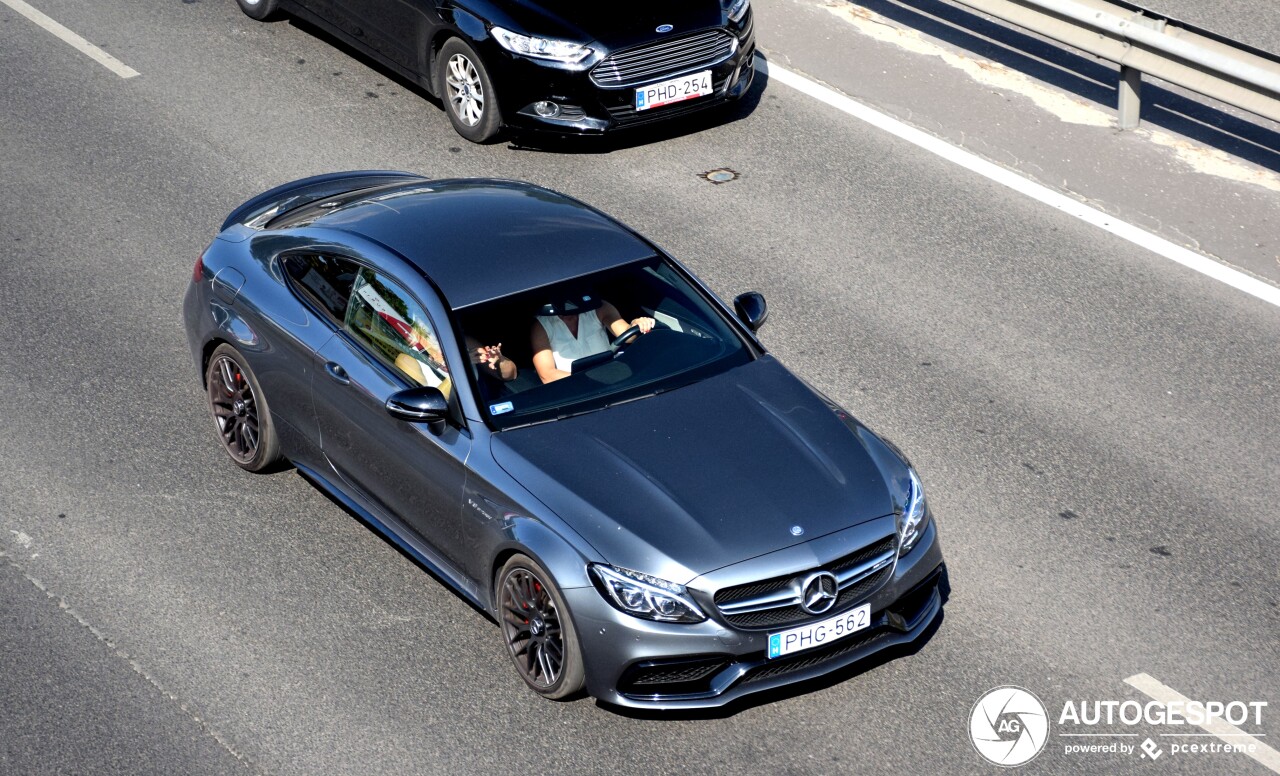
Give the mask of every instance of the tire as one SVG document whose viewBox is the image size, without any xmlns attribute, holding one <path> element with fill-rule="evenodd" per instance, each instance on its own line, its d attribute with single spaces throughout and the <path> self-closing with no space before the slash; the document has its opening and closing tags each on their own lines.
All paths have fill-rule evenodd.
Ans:
<svg viewBox="0 0 1280 776">
<path fill-rule="evenodd" d="M 497 97 L 492 82 L 482 61 L 473 49 L 461 39 L 451 38 L 442 47 L 436 58 L 436 82 L 439 87 L 439 94 L 454 129 L 464 138 L 475 143 L 484 143 L 494 138 L 500 129 L 501 119 Z"/>
<path fill-rule="evenodd" d="M 563 598 L 549 574 L 531 558 L 518 554 L 511 557 L 503 566 L 497 576 L 498 617 L 504 639 L 518 674 L 532 690 L 545 698 L 556 700 L 566 699 L 580 692 L 585 684 L 585 669 L 575 627 Z"/>
<path fill-rule="evenodd" d="M 235 464 L 250 472 L 263 472 L 271 469 L 281 462 L 279 442 L 262 389 L 242 355 L 232 346 L 224 343 L 218 346 L 210 356 L 205 375 L 209 407 L 218 437 L 224 449 Z"/>
<path fill-rule="evenodd" d="M 266 21 L 273 17 L 278 9 L 279 0 L 237 0 L 238 5 L 245 14 L 251 18 L 261 21 Z"/>
</svg>

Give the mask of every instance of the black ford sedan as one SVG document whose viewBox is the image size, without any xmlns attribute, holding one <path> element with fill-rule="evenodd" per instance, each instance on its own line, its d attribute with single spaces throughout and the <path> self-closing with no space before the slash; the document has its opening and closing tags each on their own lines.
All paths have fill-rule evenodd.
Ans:
<svg viewBox="0 0 1280 776">
<path fill-rule="evenodd" d="M 320 26 L 441 98 L 454 128 L 468 140 L 483 143 L 505 127 L 584 134 L 659 121 L 739 98 L 749 89 L 754 73 L 754 35 L 750 0 L 656 0 L 624 6 L 592 0 L 314 0 L 236 0 L 248 16 L 263 20 L 283 9 Z"/>
<path fill-rule="evenodd" d="M 256 472 L 290 464 L 495 620 L 518 674 L 537 694 L 562 699 L 583 690 L 614 705 L 660 708 L 718 706 L 749 693 L 812 678 L 921 637 L 942 609 L 946 581 L 941 548 L 918 475 L 897 450 L 779 364 L 756 337 L 768 313 L 762 296 L 748 292 L 726 306 L 677 261 L 633 231 L 578 201 L 530 184 L 488 180 L 429 180 L 405 173 L 355 172 L 309 178 L 271 190 L 236 209 L 196 265 L 184 302 L 185 327 L 217 437 L 236 465 Z"/>
</svg>

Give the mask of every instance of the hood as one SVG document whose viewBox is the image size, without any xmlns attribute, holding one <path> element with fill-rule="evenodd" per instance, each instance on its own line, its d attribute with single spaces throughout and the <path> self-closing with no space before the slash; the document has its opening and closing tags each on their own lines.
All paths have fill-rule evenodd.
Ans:
<svg viewBox="0 0 1280 776">
<path fill-rule="evenodd" d="M 622 11 L 614 4 L 597 0 L 501 0 L 496 5 L 519 28 L 514 31 L 526 34 L 561 37 L 582 42 L 597 42 L 611 51 L 640 44 L 662 37 L 679 35 L 701 29 L 724 25 L 725 17 L 720 0 L 651 0 L 631 6 Z M 656 27 L 669 23 L 674 28 L 668 33 L 656 34 Z"/>
<path fill-rule="evenodd" d="M 823 399 L 769 356 L 707 380 L 660 395 L 571 418 L 503 432 L 492 439 L 494 460 L 612 563 L 680 583 L 725 566 L 800 543 L 891 513 L 894 507 L 890 483 L 861 439 L 875 437 L 854 422 L 841 419 Z"/>
</svg>

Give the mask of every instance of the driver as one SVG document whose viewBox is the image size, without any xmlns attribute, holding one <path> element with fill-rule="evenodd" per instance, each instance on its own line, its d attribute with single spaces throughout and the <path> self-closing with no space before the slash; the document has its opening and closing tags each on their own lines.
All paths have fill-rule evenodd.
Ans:
<svg viewBox="0 0 1280 776">
<path fill-rule="evenodd" d="M 612 304 L 589 295 L 571 296 L 562 302 L 543 305 L 532 328 L 531 339 L 534 366 L 541 381 L 545 384 L 570 376 L 572 361 L 609 350 L 612 339 L 637 326 L 642 334 L 647 333 L 656 325 L 652 317 L 639 317 L 627 323 Z"/>
</svg>

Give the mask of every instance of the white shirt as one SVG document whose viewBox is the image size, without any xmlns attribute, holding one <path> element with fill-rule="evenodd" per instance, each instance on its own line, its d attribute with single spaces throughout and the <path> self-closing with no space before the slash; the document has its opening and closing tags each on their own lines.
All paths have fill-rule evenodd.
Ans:
<svg viewBox="0 0 1280 776">
<path fill-rule="evenodd" d="M 574 360 L 610 350 L 610 338 L 599 318 L 596 310 L 578 315 L 578 336 L 574 337 L 559 316 L 536 316 L 539 322 L 546 332 L 555 361 L 556 368 L 562 371 L 571 372 L 571 365 Z"/>
</svg>

